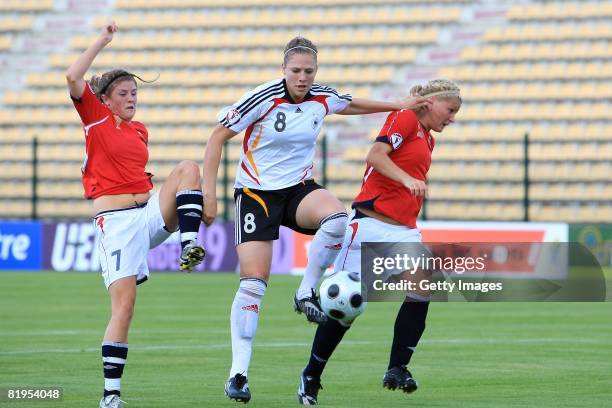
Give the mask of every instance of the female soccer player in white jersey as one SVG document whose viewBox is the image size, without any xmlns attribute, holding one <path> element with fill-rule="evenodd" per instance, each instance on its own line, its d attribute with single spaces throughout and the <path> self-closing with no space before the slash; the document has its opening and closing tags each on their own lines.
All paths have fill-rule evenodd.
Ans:
<svg viewBox="0 0 612 408">
<path fill-rule="evenodd" d="M 272 255 L 272 241 L 278 239 L 280 226 L 284 225 L 296 231 L 314 236 L 309 251 L 309 259 L 304 278 L 295 296 L 295 310 L 304 313 L 308 320 L 319 323 L 326 319 L 320 308 L 314 290 L 325 268 L 333 263 L 339 251 L 346 227 L 347 215 L 341 202 L 313 180 L 312 174 L 316 140 L 326 116 L 335 113 L 350 115 L 417 108 L 428 103 L 422 98 L 411 98 L 400 103 L 380 102 L 353 98 L 347 94 L 340 94 L 334 89 L 314 83 L 317 70 L 317 48 L 311 41 L 297 36 L 285 46 L 282 68 L 284 77 L 261 85 L 245 95 L 233 105 L 222 110 L 218 116 L 219 123 L 209 139 L 204 160 L 204 222 L 211 223 L 216 215 L 216 181 L 223 143 L 246 129 L 235 184 L 236 218 L 236 243 L 240 266 L 240 284 L 231 308 L 232 365 L 225 391 L 230 399 L 246 402 L 252 397 L 246 381 L 261 302 L 269 277 Z"/>
<path fill-rule="evenodd" d="M 433 100 L 431 106 L 417 111 L 403 110 L 391 113 L 367 156 L 367 165 L 361 190 L 352 204 L 353 210 L 347 227 L 342 249 L 334 265 L 335 271 L 361 272 L 361 242 L 421 242 L 421 235 L 415 223 L 428 189 L 426 182 L 435 140 L 429 131 L 440 132 L 453 122 L 462 102 L 458 86 L 449 80 L 431 80 L 427 85 L 412 87 L 410 94 Z M 398 388 L 408 393 L 416 390 L 417 384 L 406 367 L 424 330 L 429 301 L 426 293 L 410 293 L 397 314 L 388 370 L 383 377 L 383 386 L 390 389 Z M 304 405 L 316 405 L 320 383 L 320 377 L 328 360 L 350 326 L 344 326 L 336 320 L 330 319 L 318 326 L 313 343 L 310 359 L 300 378 L 297 401 Z"/>
<path fill-rule="evenodd" d="M 148 132 L 144 124 L 133 120 L 137 105 L 137 92 L 136 75 L 121 69 L 109 71 L 86 82 L 84 76 L 99 52 L 111 42 L 119 27 L 113 22 L 109 22 L 94 43 L 81 54 L 66 72 L 67 83 L 72 100 L 84 126 L 86 155 L 82 170 L 85 197 L 92 200 L 95 232 L 100 246 L 100 260 L 104 281 L 111 299 L 111 318 L 107 326 L 102 343 L 102 354 L 104 378 L 104 391 L 99 407 L 104 408 L 117 408 L 123 406 L 120 396 L 120 384 L 128 352 L 128 332 L 134 308 L 138 284 L 147 280 L 149 273 L 147 262 L 148 250 L 162 243 L 179 227 L 182 249 L 179 268 L 189 271 L 203 260 L 204 250 L 197 242 L 197 234 L 201 221 L 203 200 L 198 164 L 192 161 L 183 161 L 172 171 L 158 192 L 151 194 L 153 175 L 144 171 L 148 160 Z"/>
</svg>

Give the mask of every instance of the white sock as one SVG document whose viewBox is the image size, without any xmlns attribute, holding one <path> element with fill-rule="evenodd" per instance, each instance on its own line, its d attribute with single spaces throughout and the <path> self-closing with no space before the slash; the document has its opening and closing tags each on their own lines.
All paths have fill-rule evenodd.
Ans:
<svg viewBox="0 0 612 408">
<path fill-rule="evenodd" d="M 304 276 L 298 289 L 297 294 L 298 300 L 311 295 L 311 291 L 316 288 L 320 279 L 327 267 L 333 264 L 341 248 L 347 224 L 348 217 L 346 213 L 334 213 L 325 218 L 321 222 L 320 227 L 314 236 L 308 251 L 308 261 Z"/>
<path fill-rule="evenodd" d="M 261 302 L 263 296 L 267 285 L 264 281 L 256 278 L 244 278 L 240 280 L 240 285 L 233 302 L 232 306 L 230 319 L 232 344 L 232 366 L 230 370 L 230 378 L 239 373 L 247 377 L 252 351 L 252 343 L 256 333 Z"/>
</svg>

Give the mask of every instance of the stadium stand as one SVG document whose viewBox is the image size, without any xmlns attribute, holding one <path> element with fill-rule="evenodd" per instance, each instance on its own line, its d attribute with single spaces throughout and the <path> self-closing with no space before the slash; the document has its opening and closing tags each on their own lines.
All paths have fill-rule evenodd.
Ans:
<svg viewBox="0 0 612 408">
<path fill-rule="evenodd" d="M 310 38 L 320 46 L 318 81 L 362 97 L 391 98 L 403 95 L 411 84 L 435 77 L 449 77 L 461 85 L 464 103 L 456 123 L 439 136 L 430 173 L 430 196 L 424 212 L 428 219 L 518 220 L 525 217 L 524 198 L 529 196 L 528 218 L 535 221 L 612 221 L 612 123 L 609 104 L 612 99 L 612 1 L 525 0 L 517 4 L 459 0 L 314 0 L 298 7 L 288 0 L 120 0 L 106 1 L 122 32 L 95 62 L 95 72 L 121 65 L 137 71 L 143 78 L 159 80 L 141 86 L 138 119 L 149 125 L 151 170 L 160 182 L 180 159 L 202 160 L 205 142 L 216 122 L 216 113 L 255 85 L 279 76 L 280 51 L 288 39 L 299 33 Z M 0 3 L 0 70 L 10 79 L 0 87 L 0 218 L 29 218 L 32 213 L 32 139 L 38 138 L 37 213 L 40 218 L 89 217 L 89 204 L 83 199 L 79 171 L 84 155 L 82 131 L 65 89 L 64 70 L 93 39 L 107 17 L 90 14 L 72 28 L 60 27 L 57 44 L 39 49 L 23 49 L 28 39 L 38 37 L 51 20 L 65 16 L 65 4 L 51 0 L 6 0 Z M 364 159 L 385 115 L 360 118 L 329 117 L 323 129 L 328 142 L 327 186 L 348 205 L 358 190 L 364 169 Z M 238 137 L 228 143 L 229 179 L 233 178 L 241 147 Z M 45 63 L 19 67 L 11 63 L 34 54 Z M 231 186 L 226 186 L 220 214 L 226 202 L 231 204 Z M 525 174 L 525 134 L 529 137 L 527 174 Z M 525 191 L 525 175 L 530 181 Z"/>
<path fill-rule="evenodd" d="M 4 17 L 0 18 L 0 32 L 9 32 L 28 31 L 32 29 L 33 21 L 33 17 L 28 15 L 24 15 L 22 16 L 8 17 Z"/>
<path fill-rule="evenodd" d="M 5 12 L 34 12 L 51 11 L 54 4 L 54 0 L 4 0 L 0 5 L 0 11 L 4 13 Z"/>
</svg>

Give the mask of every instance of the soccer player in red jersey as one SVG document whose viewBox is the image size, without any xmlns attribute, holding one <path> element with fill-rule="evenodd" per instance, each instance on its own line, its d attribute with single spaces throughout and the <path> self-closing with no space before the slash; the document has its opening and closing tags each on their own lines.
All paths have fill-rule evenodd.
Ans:
<svg viewBox="0 0 612 408">
<path fill-rule="evenodd" d="M 144 171 L 148 160 L 148 131 L 142 123 L 133 120 L 137 104 L 137 76 L 125 70 L 117 69 L 92 78 L 86 83 L 84 76 L 98 54 L 111 41 L 118 28 L 114 22 L 109 22 L 94 43 L 82 53 L 65 73 L 71 98 L 84 126 L 86 154 L 82 169 L 82 177 L 86 198 L 93 200 L 94 224 L 97 239 L 99 243 L 102 274 L 111 299 L 111 316 L 102 343 L 102 354 L 105 385 L 100 407 L 120 407 L 124 404 L 120 399 L 120 382 L 128 352 L 128 331 L 134 308 L 137 285 L 147 280 L 149 273 L 147 262 L 148 250 L 162 243 L 179 227 L 181 242 L 180 269 L 190 271 L 203 260 L 205 251 L 197 242 L 197 234 L 202 217 L 203 198 L 198 164 L 191 161 L 183 161 L 172 171 L 158 192 L 151 194 L 153 175 Z"/>
<path fill-rule="evenodd" d="M 435 141 L 430 131 L 440 132 L 453 122 L 462 102 L 458 86 L 450 80 L 439 79 L 430 81 L 424 86 L 416 86 L 411 89 L 411 95 L 431 99 L 431 105 L 415 111 L 409 110 L 396 111 L 389 114 L 386 122 L 366 158 L 367 165 L 361 189 L 353 203 L 353 211 L 349 220 L 342 249 L 336 260 L 335 271 L 361 272 L 361 242 L 421 242 L 421 235 L 416 225 L 416 220 L 428 191 L 426 181 Z M 419 293 L 410 293 L 397 314 L 388 370 L 383 379 L 383 386 L 390 389 L 398 388 L 408 393 L 415 391 L 418 385 L 406 367 L 424 330 L 429 301 L 427 294 Z M 314 339 L 309 363 L 302 373 L 298 390 L 298 401 L 304 405 L 316 405 L 320 383 L 320 377 L 328 360 L 350 326 L 345 326 L 333 319 L 328 319 L 326 323 L 319 325 Z"/>
</svg>

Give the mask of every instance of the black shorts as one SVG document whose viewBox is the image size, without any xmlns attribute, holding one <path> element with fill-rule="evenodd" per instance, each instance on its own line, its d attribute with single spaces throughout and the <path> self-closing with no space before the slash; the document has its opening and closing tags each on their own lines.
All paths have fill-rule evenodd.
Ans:
<svg viewBox="0 0 612 408">
<path fill-rule="evenodd" d="M 281 224 L 295 231 L 309 235 L 314 235 L 318 229 L 308 229 L 298 226 L 296 216 L 298 206 L 304 197 L 314 190 L 323 188 L 313 180 L 306 181 L 284 189 L 266 191 L 246 188 L 235 189 L 234 196 L 236 205 L 235 236 L 237 245 L 243 242 L 254 241 L 267 241 L 279 239 L 279 231 Z"/>
</svg>

